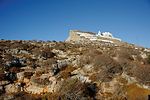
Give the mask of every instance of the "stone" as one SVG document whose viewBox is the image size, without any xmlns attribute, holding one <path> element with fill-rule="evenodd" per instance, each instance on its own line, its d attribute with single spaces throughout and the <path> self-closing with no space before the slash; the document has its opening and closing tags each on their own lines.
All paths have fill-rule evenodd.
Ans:
<svg viewBox="0 0 150 100">
<path fill-rule="evenodd" d="M 3 81 L 5 80 L 1 81 L 0 82 L 1 87 L 3 85 L 5 85 L 9 83 L 9 81 Z"/>
<path fill-rule="evenodd" d="M 30 80 L 26 78 L 24 78 L 23 82 L 27 84 L 28 82 L 29 84 Z"/>
<path fill-rule="evenodd" d="M 63 68 L 67 67 L 68 63 L 68 62 L 64 60 L 65 61 L 59 61 L 55 64 L 52 65 L 52 67 L 51 71 L 53 74 L 54 75 L 58 74 Z"/>
<path fill-rule="evenodd" d="M 40 86 L 33 83 L 30 83 L 28 87 L 25 88 L 25 90 L 27 93 L 38 94 L 48 93 L 48 92 L 52 93 L 57 91 L 60 87 L 59 83 L 56 79 L 55 77 L 51 77 L 49 78 L 50 84 L 48 84 L 44 86 Z M 48 76 L 43 75 L 42 77 L 44 78 Z"/>
<path fill-rule="evenodd" d="M 112 94 L 117 90 L 118 86 L 118 82 L 115 80 L 114 80 L 110 82 L 103 82 L 101 85 L 101 89 L 102 93 L 111 93 Z"/>
<path fill-rule="evenodd" d="M 24 50 L 20 50 L 19 54 L 30 54 L 28 51 Z"/>
<path fill-rule="evenodd" d="M 82 82 L 84 82 L 88 83 L 89 82 L 90 84 L 91 81 L 88 76 L 85 76 L 86 74 L 83 70 L 79 68 L 80 69 L 75 70 L 72 72 L 71 73 L 73 76 L 70 78 L 75 78 L 76 80 L 76 78 L 80 80 Z"/>
<path fill-rule="evenodd" d="M 7 94 L 12 93 L 16 93 L 21 91 L 21 87 L 17 84 L 8 84 L 10 85 L 6 85 L 5 88 L 6 93 L 9 93 Z"/>
<path fill-rule="evenodd" d="M 29 85 L 26 89 L 25 87 L 25 91 L 28 93 L 35 94 L 39 94 L 43 93 L 43 89 L 44 91 L 43 87 L 39 87 L 36 85 Z"/>
<path fill-rule="evenodd" d="M 19 72 L 18 74 L 17 72 L 17 77 L 18 81 L 22 81 L 24 77 L 24 72 Z"/>
<path fill-rule="evenodd" d="M 14 58 L 14 59 L 8 62 L 6 62 L 5 69 L 8 69 L 12 67 L 24 67 L 24 65 L 26 61 L 24 59 Z"/>
<path fill-rule="evenodd" d="M 57 65 L 59 69 L 63 69 L 63 68 L 67 67 L 68 63 L 66 60 L 62 60 L 64 61 L 58 61 Z"/>
<path fill-rule="evenodd" d="M 51 71 L 53 76 L 54 75 L 55 75 L 59 73 L 60 71 L 60 70 L 57 65 L 53 65 L 53 67 Z"/>
<path fill-rule="evenodd" d="M 61 81 L 57 81 L 55 77 L 50 77 L 49 80 L 50 81 L 53 83 L 47 86 L 48 88 L 48 92 L 52 92 L 50 93 L 57 92 L 58 91 L 61 85 L 61 83 L 60 85 Z"/>
<path fill-rule="evenodd" d="M 146 49 L 145 47 L 144 51 L 146 52 L 150 52 L 150 49 Z"/>
<path fill-rule="evenodd" d="M 142 53 L 140 54 L 143 59 L 144 59 L 148 58 L 146 54 L 144 53 Z"/>
</svg>

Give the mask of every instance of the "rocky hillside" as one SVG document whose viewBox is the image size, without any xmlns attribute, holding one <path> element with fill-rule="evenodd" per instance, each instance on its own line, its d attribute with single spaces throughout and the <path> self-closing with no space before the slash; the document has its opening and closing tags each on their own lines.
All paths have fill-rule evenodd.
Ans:
<svg viewBox="0 0 150 100">
<path fill-rule="evenodd" d="M 28 41 L 19 41 L 1 40 L 0 43 L 0 100 L 64 100 L 148 100 L 150 93 L 150 49 L 139 47 L 129 44 L 123 42 L 118 45 L 109 45 L 109 43 L 99 42 L 80 43 L 68 42 L 60 42 Z"/>
</svg>

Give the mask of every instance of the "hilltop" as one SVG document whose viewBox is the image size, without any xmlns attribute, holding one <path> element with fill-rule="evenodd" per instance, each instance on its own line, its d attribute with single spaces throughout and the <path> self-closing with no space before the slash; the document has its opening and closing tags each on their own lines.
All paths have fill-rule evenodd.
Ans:
<svg viewBox="0 0 150 100">
<path fill-rule="evenodd" d="M 150 49 L 136 46 L 125 42 L 121 41 L 121 39 L 115 38 L 109 34 L 101 36 L 91 32 L 74 31 L 70 31 L 69 38 L 65 42 L 47 41 L 48 42 L 42 41 L 4 40 L 0 40 L 0 99 L 11 100 L 13 99 L 18 100 L 35 100 L 33 99 L 41 100 L 39 99 L 46 100 L 138 100 L 147 100 L 150 93 Z"/>
</svg>

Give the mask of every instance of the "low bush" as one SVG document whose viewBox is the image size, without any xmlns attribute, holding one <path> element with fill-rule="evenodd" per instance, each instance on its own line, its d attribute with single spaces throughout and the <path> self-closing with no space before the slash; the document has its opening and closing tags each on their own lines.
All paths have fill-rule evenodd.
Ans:
<svg viewBox="0 0 150 100">
<path fill-rule="evenodd" d="M 31 77 L 31 81 L 37 85 L 39 86 L 43 86 L 47 85 L 51 83 L 48 78 L 42 78 L 35 76 L 33 77 Z"/>
<path fill-rule="evenodd" d="M 150 85 L 150 66 L 148 65 L 144 65 L 146 66 L 138 66 L 133 69 L 132 68 L 133 74 L 138 80 L 139 81 L 146 84 Z"/>
<path fill-rule="evenodd" d="M 47 48 L 36 48 L 32 50 L 32 52 L 35 56 L 39 56 L 45 58 L 45 59 L 52 58 L 56 55 L 52 52 L 51 53 L 51 48 L 45 47 Z"/>
<path fill-rule="evenodd" d="M 6 62 L 5 66 L 3 67 L 6 71 L 10 71 L 10 69 L 12 73 L 14 71 L 12 70 L 17 71 L 18 70 L 19 72 L 19 68 L 26 66 L 25 63 L 26 62 L 22 59 L 17 58 L 13 58 L 10 62 Z"/>
<path fill-rule="evenodd" d="M 80 100 L 84 99 L 89 100 L 94 99 L 92 100 L 96 99 L 95 97 L 97 92 L 97 88 L 96 84 L 90 83 L 83 83 L 76 79 L 68 79 L 64 81 L 60 89 L 60 94 L 61 94 L 60 98 L 63 100 L 69 99 L 70 100 Z"/>
<path fill-rule="evenodd" d="M 94 49 L 91 49 L 85 52 L 83 52 L 83 54 L 80 60 L 80 65 L 83 66 L 87 64 L 91 64 L 96 62 L 97 61 L 102 60 L 100 59 L 95 58 L 101 56 L 102 52 L 99 51 Z"/>
<path fill-rule="evenodd" d="M 12 72 L 8 72 L 7 74 L 6 72 L 5 79 L 6 80 L 7 80 L 11 82 L 15 81 L 17 78 L 17 77 L 16 73 Z"/>
<path fill-rule="evenodd" d="M 71 77 L 71 72 L 75 70 L 77 68 L 70 66 L 67 67 L 63 70 L 60 72 L 59 77 L 60 78 L 66 79 L 70 77 Z"/>
<path fill-rule="evenodd" d="M 42 66 L 49 67 L 53 66 L 52 65 L 57 63 L 57 60 L 55 58 L 51 58 L 46 60 L 42 63 Z"/>
<path fill-rule="evenodd" d="M 42 100 L 42 98 L 38 95 L 32 95 L 24 92 L 21 92 L 13 94 L 14 96 L 14 98 L 12 99 L 17 100 Z"/>
<path fill-rule="evenodd" d="M 41 52 L 41 56 L 45 58 L 45 59 L 49 58 L 53 58 L 55 55 L 53 52 L 44 50 Z"/>
<path fill-rule="evenodd" d="M 147 60 L 148 64 L 150 64 L 150 56 L 149 54 Z"/>
</svg>

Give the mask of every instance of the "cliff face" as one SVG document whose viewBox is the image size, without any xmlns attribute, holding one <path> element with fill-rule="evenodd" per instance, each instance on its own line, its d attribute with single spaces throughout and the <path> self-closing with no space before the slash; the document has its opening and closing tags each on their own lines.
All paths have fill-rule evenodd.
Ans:
<svg viewBox="0 0 150 100">
<path fill-rule="evenodd" d="M 86 32 L 75 30 L 70 30 L 68 39 L 65 41 L 69 42 L 73 41 L 71 42 L 81 42 L 79 41 L 83 42 L 89 40 L 90 40 L 91 37 L 91 39 L 96 36 L 96 34 L 91 32 Z"/>
<path fill-rule="evenodd" d="M 66 41 L 69 41 L 67 42 L 72 41 L 77 41 L 81 40 L 81 38 L 77 33 L 77 31 L 70 30 L 69 35 L 69 36 Z"/>
<path fill-rule="evenodd" d="M 111 46 L 112 43 L 98 42 L 81 42 L 77 43 L 71 42 L 55 42 L 33 41 L 7 41 L 3 40 L 5 41 L 0 41 L 0 99 L 11 100 L 13 99 L 20 100 L 26 99 L 31 100 L 35 99 L 62 100 L 68 100 L 66 99 L 75 100 L 136 100 L 140 99 L 143 100 L 147 100 L 150 93 L 150 49 L 135 46 L 130 44 L 124 43 L 117 45 L 114 42 Z M 71 31 L 71 35 L 76 35 L 67 40 L 78 40 L 81 38 L 72 32 Z"/>
</svg>

